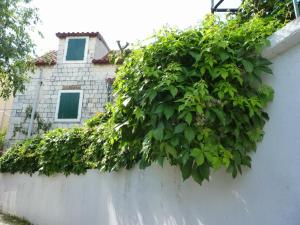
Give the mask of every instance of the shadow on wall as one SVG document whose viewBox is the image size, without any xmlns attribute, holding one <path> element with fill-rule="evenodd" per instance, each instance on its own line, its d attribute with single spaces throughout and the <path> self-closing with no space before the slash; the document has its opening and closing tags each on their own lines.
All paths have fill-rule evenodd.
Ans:
<svg viewBox="0 0 300 225">
<path fill-rule="evenodd" d="M 101 182 L 99 189 L 105 193 L 105 201 L 101 196 L 99 200 L 105 204 L 106 212 L 106 221 L 100 221 L 103 223 L 113 225 L 208 225 L 231 224 L 243 224 L 243 220 L 240 219 L 247 217 L 251 214 L 246 201 L 242 196 L 239 191 L 233 189 L 234 183 L 230 176 L 223 171 L 216 175 L 210 182 L 200 186 L 191 179 L 183 183 L 181 179 L 179 170 L 173 167 L 167 166 L 163 169 L 159 167 L 152 167 L 143 171 L 137 170 L 123 171 L 110 177 L 105 177 L 112 181 Z M 239 214 L 237 219 L 233 218 L 236 213 Z M 115 185 L 107 185 L 111 182 L 115 182 Z M 240 183 L 245 178 L 239 177 Z M 101 209 L 98 214 L 104 213 Z M 105 217 L 101 216 L 102 220 Z"/>
<path fill-rule="evenodd" d="M 68 176 L 58 175 L 49 177 L 36 175 L 30 176 L 22 174 L 0 174 L 0 207 L 4 212 L 15 214 L 20 217 L 24 217 L 36 224 L 43 225 L 94 225 L 98 224 L 109 225 L 255 225 L 298 225 L 300 220 L 300 199 L 297 186 L 287 188 L 288 184 L 279 179 L 269 176 L 272 172 L 272 167 L 266 168 L 261 163 L 256 165 L 251 171 L 244 171 L 244 175 L 233 180 L 224 170 L 214 173 L 209 183 L 207 182 L 200 186 L 191 179 L 183 182 L 178 168 L 165 165 L 163 169 L 155 164 L 143 171 L 137 168 L 130 170 L 122 170 L 116 173 L 102 173 L 96 170 L 90 170 L 84 175 L 79 176 L 73 175 Z M 259 159 L 262 153 L 257 153 Z M 266 174 L 261 173 L 262 168 Z M 275 170 L 273 174 L 279 174 Z"/>
</svg>

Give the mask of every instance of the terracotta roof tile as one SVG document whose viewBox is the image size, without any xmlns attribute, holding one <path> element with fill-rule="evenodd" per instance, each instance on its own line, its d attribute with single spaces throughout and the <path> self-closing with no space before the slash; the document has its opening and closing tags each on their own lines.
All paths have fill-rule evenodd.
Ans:
<svg viewBox="0 0 300 225">
<path fill-rule="evenodd" d="M 112 52 L 116 52 L 114 51 L 112 51 L 110 52 L 101 58 L 99 59 L 93 59 L 92 62 L 94 64 L 98 64 L 102 65 L 109 64 L 115 64 L 111 62 L 110 62 L 109 58 L 109 54 Z M 122 64 L 123 62 L 123 60 L 120 60 L 116 63 L 118 64 Z"/>
<path fill-rule="evenodd" d="M 104 56 L 100 59 L 94 59 L 93 58 L 92 63 L 97 64 L 111 64 L 109 61 L 109 56 L 108 58 L 109 54 L 108 54 Z"/>
<path fill-rule="evenodd" d="M 58 38 L 64 38 L 72 36 L 83 36 L 94 37 L 98 37 L 100 40 L 102 37 L 99 32 L 60 32 L 56 33 L 56 35 Z"/>
<path fill-rule="evenodd" d="M 57 34 L 56 32 L 56 36 L 59 38 L 74 37 L 86 36 L 91 37 L 96 37 L 104 43 L 108 50 L 109 48 L 109 47 L 103 37 L 99 32 L 58 32 Z"/>
<path fill-rule="evenodd" d="M 55 65 L 56 63 L 57 55 L 57 51 L 51 51 L 37 58 L 35 62 L 35 65 L 40 66 Z"/>
</svg>

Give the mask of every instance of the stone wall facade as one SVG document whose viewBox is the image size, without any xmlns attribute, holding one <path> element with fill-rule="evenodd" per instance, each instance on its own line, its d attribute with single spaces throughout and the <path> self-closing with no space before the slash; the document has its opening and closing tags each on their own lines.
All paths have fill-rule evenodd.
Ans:
<svg viewBox="0 0 300 225">
<path fill-rule="evenodd" d="M 30 75 L 30 82 L 26 84 L 26 89 L 24 93 L 18 93 L 14 99 L 7 137 L 10 145 L 16 141 L 24 139 L 27 136 L 19 132 L 15 136 L 13 135 L 14 127 L 18 126 L 24 119 L 26 115 L 26 110 L 29 106 L 33 107 L 35 101 L 38 97 L 36 112 L 38 112 L 42 119 L 51 123 L 51 129 L 56 128 L 67 128 L 81 125 L 86 120 L 90 118 L 98 112 L 104 111 L 104 106 L 107 101 L 108 97 L 106 78 L 112 78 L 115 74 L 116 66 L 111 64 L 97 65 L 92 63 L 95 53 L 96 41 L 98 46 L 102 43 L 95 38 L 89 38 L 89 44 L 87 61 L 83 63 L 67 63 L 63 62 L 65 43 L 65 39 L 60 39 L 59 44 L 59 49 L 57 53 L 57 63 L 54 65 L 42 66 L 38 66 L 33 74 Z M 55 121 L 56 108 L 58 103 L 59 91 L 65 89 L 72 89 L 74 87 L 83 91 L 82 105 L 81 112 L 81 117 L 79 122 L 61 122 Z M 103 57 L 109 51 L 102 47 L 101 52 L 96 53 Z M 22 126 L 25 130 L 28 130 L 30 118 L 29 117 Z M 37 126 L 36 121 L 34 121 L 33 129 Z"/>
</svg>

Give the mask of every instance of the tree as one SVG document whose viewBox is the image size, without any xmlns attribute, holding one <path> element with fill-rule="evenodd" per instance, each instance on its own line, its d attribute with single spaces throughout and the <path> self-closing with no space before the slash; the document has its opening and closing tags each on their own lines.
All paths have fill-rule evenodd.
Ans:
<svg viewBox="0 0 300 225">
<path fill-rule="evenodd" d="M 0 97 L 7 98 L 11 95 L 15 95 L 17 91 L 24 91 L 24 83 L 27 79 L 27 72 L 33 69 L 33 62 L 30 57 L 34 52 L 34 44 L 29 34 L 29 32 L 34 30 L 35 26 L 39 21 L 39 18 L 37 14 L 37 9 L 30 6 L 29 4 L 32 0 L 0 0 Z"/>
<path fill-rule="evenodd" d="M 244 0 L 238 11 L 238 15 L 243 21 L 247 21 L 252 17 L 255 15 L 260 15 L 258 16 L 273 19 L 275 18 L 281 22 L 281 24 L 284 24 L 294 19 L 295 19 L 295 15 L 293 7 L 293 4 L 291 0 Z"/>
</svg>

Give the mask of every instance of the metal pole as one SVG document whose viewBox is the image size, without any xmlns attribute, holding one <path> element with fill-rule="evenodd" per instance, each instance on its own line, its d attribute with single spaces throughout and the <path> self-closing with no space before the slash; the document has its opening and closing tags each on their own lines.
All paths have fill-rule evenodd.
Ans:
<svg viewBox="0 0 300 225">
<path fill-rule="evenodd" d="M 297 0 L 293 0 L 293 4 L 295 13 L 295 17 L 298 18 L 299 16 L 299 11 L 298 4 Z"/>
<path fill-rule="evenodd" d="M 40 68 L 39 79 L 39 83 L 37 89 L 35 98 L 34 103 L 32 109 L 31 116 L 29 124 L 27 136 L 30 137 L 32 133 L 32 132 L 34 117 L 36 110 L 39 98 L 41 85 L 42 85 L 42 68 Z"/>
</svg>

